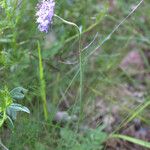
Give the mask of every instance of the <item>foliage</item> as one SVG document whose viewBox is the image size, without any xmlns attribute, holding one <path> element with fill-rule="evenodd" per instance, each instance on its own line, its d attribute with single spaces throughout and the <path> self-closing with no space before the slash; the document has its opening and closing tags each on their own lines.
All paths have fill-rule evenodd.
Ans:
<svg viewBox="0 0 150 150">
<path fill-rule="evenodd" d="M 119 132 L 127 123 L 131 123 L 134 118 L 140 118 L 146 125 L 150 125 L 149 116 L 149 92 L 150 88 L 149 75 L 149 61 L 148 54 L 150 41 L 149 37 L 150 33 L 149 27 L 150 23 L 150 16 L 149 1 L 145 0 L 135 12 L 131 13 L 140 0 L 125 1 L 123 0 L 115 1 L 114 5 L 110 6 L 110 1 L 102 0 L 101 1 L 95 0 L 56 0 L 55 15 L 50 30 L 47 34 L 39 32 L 36 22 L 36 12 L 37 0 L 32 0 L 28 1 L 22 0 L 0 0 L 0 90 L 0 127 L 6 120 L 12 122 L 16 117 L 17 111 L 23 111 L 29 113 L 29 107 L 32 112 L 30 118 L 20 114 L 15 122 L 14 133 L 9 133 L 6 128 L 1 128 L 1 137 L 5 144 L 11 149 L 15 149 L 19 150 L 26 149 L 33 149 L 37 150 L 54 149 L 70 150 L 79 149 L 84 150 L 101 149 L 104 141 L 107 140 L 106 133 L 97 127 L 102 124 L 104 115 L 109 115 L 117 107 L 122 111 L 118 114 L 120 121 L 113 133 Z M 127 53 L 133 49 L 138 50 L 144 59 L 144 76 L 132 75 L 120 68 L 120 63 Z M 136 100 L 122 94 L 126 91 L 121 89 L 124 85 L 128 85 L 134 89 L 139 90 L 141 86 L 145 85 L 144 102 L 140 103 Z M 60 124 L 53 121 L 55 113 L 60 110 L 67 111 L 68 114 L 79 116 L 77 122 Z M 84 133 L 75 130 L 74 128 L 79 128 L 86 125 L 90 128 L 92 123 L 95 124 L 93 120 L 96 115 L 96 125 L 95 129 L 91 129 Z M 66 20 L 74 23 L 78 26 L 81 33 L 80 39 L 74 27 L 64 24 Z M 117 138 L 121 138 L 136 143 L 141 142 L 144 147 L 144 142 L 119 135 Z M 21 87 L 26 87 L 29 91 L 25 101 L 19 101 L 25 97 L 26 89 Z M 106 106 L 100 103 L 102 100 Z M 100 109 L 104 110 L 101 113 Z M 129 15 L 130 17 L 124 18 Z M 43 113 L 42 104 L 44 109 Z"/>
<path fill-rule="evenodd" d="M 65 150 L 69 149 L 72 150 L 91 150 L 95 149 L 96 150 L 100 150 L 102 149 L 102 145 L 101 145 L 105 140 L 107 137 L 106 133 L 101 131 L 100 127 L 95 130 L 90 130 L 86 132 L 88 133 L 81 135 L 69 129 L 65 128 L 63 129 L 61 129 L 60 134 L 61 135 L 60 146 L 58 146 L 58 150 L 60 149 Z"/>
<path fill-rule="evenodd" d="M 1 127 L 6 119 L 8 119 L 13 126 L 13 124 L 12 120 L 15 120 L 17 115 L 17 112 L 20 111 L 28 113 L 30 113 L 29 109 L 27 107 L 20 105 L 22 104 L 15 103 L 16 100 L 22 100 L 24 98 L 24 94 L 25 94 L 27 90 L 21 87 L 18 87 L 9 92 L 7 88 L 3 89 L 5 90 L 0 90 L 0 127 Z"/>
</svg>

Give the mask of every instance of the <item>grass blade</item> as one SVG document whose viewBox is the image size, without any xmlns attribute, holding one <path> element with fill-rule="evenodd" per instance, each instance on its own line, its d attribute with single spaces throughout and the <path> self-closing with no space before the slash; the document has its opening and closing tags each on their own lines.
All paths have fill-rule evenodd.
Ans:
<svg viewBox="0 0 150 150">
<path fill-rule="evenodd" d="M 47 107 L 46 94 L 46 87 L 44 78 L 43 67 L 42 58 L 41 54 L 41 50 L 39 40 L 38 43 L 38 49 L 39 63 L 39 69 L 40 83 L 40 91 L 43 104 L 44 116 L 46 121 L 48 118 L 48 111 Z"/>
<path fill-rule="evenodd" d="M 148 142 L 138 139 L 128 136 L 125 135 L 115 134 L 110 137 L 112 138 L 119 138 L 132 143 L 142 146 L 146 148 L 150 148 L 150 142 Z"/>
</svg>

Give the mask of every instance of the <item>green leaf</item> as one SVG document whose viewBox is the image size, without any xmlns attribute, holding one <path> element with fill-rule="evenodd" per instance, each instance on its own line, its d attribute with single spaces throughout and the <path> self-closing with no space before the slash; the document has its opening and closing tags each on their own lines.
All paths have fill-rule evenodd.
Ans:
<svg viewBox="0 0 150 150">
<path fill-rule="evenodd" d="M 7 118 L 6 122 L 8 119 L 8 124 L 9 128 L 13 129 L 14 127 L 14 125 L 12 120 L 7 114 Z"/>
<path fill-rule="evenodd" d="M 28 113 L 30 113 L 30 111 L 27 107 L 20 105 L 22 104 L 13 103 L 7 108 L 10 109 L 12 110 L 10 111 L 17 111 L 15 112 L 20 111 L 22 111 Z"/>
<path fill-rule="evenodd" d="M 119 138 L 127 141 L 141 146 L 148 148 L 150 148 L 150 142 L 148 142 L 138 139 L 128 136 L 125 135 L 115 134 L 110 137 L 115 138 Z"/>
<path fill-rule="evenodd" d="M 12 118 L 14 120 L 16 120 L 17 115 L 17 111 L 14 111 L 14 109 L 10 107 L 8 107 L 6 111 L 8 116 Z"/>
<path fill-rule="evenodd" d="M 22 87 L 16 87 L 18 88 L 14 88 L 10 93 L 12 98 L 16 100 L 22 100 L 25 96 L 26 92 L 27 94 L 27 89 L 25 89 Z"/>
</svg>

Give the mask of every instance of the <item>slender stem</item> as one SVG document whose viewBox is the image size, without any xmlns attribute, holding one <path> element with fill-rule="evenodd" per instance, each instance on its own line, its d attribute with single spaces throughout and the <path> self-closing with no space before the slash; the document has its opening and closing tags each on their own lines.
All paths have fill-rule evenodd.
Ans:
<svg viewBox="0 0 150 150">
<path fill-rule="evenodd" d="M 83 96 L 83 71 L 82 56 L 81 41 L 81 34 L 79 34 L 79 62 L 80 76 L 80 80 L 79 95 L 80 107 L 81 111 L 80 109 L 80 115 L 79 122 L 82 121 L 83 115 L 83 98 L 82 100 Z"/>
<path fill-rule="evenodd" d="M 4 150 L 9 150 L 2 142 L 0 138 L 0 147 Z"/>
<path fill-rule="evenodd" d="M 81 108 L 80 106 L 81 109 L 80 112 L 81 113 L 80 116 L 81 116 L 79 120 L 82 120 L 83 108 L 82 96 L 83 92 L 83 69 L 82 60 L 82 56 L 81 41 L 81 32 L 79 27 L 74 23 L 66 20 L 55 14 L 53 15 L 65 23 L 73 26 L 77 28 L 78 32 L 79 42 L 79 68 L 80 72 L 79 70 L 80 74 L 80 78 L 79 91 L 79 98 Z"/>
<path fill-rule="evenodd" d="M 2 119 L 0 121 L 0 128 L 2 126 L 6 118 L 6 111 L 5 110 L 1 113 L 4 113 L 2 115 Z"/>
<path fill-rule="evenodd" d="M 79 27 L 74 23 L 66 20 L 55 14 L 54 15 L 55 17 L 59 19 L 65 23 L 76 27 L 78 31 L 79 35 L 81 35 L 81 33 Z"/>
</svg>

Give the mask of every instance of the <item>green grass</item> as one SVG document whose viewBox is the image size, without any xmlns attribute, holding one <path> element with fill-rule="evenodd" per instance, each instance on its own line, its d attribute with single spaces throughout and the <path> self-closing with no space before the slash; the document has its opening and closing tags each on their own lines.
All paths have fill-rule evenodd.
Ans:
<svg viewBox="0 0 150 150">
<path fill-rule="evenodd" d="M 119 138 L 130 142 L 141 146 L 146 148 L 150 148 L 150 143 L 145 141 L 141 140 L 131 137 L 123 135 L 119 135 L 115 134 L 117 135 L 114 134 L 111 138 Z"/>
<path fill-rule="evenodd" d="M 40 80 L 40 87 L 41 97 L 43 105 L 44 114 L 45 120 L 46 122 L 48 119 L 48 111 L 47 107 L 46 92 L 46 87 L 44 77 L 44 73 L 42 61 L 41 51 L 40 44 L 38 41 L 38 49 L 39 63 L 39 74 L 40 78 L 39 76 Z"/>
<path fill-rule="evenodd" d="M 146 147 L 143 141 L 129 137 L 123 136 L 118 133 L 125 125 L 131 122 L 135 118 L 140 118 L 147 127 L 150 123 L 149 118 L 149 95 L 150 83 L 146 75 L 142 81 L 134 77 L 137 75 L 132 75 L 120 69 L 119 65 L 123 58 L 133 49 L 137 49 L 141 54 L 144 60 L 145 69 L 144 72 L 149 74 L 149 61 L 145 53 L 149 51 L 150 38 L 149 34 L 150 16 L 149 17 L 150 10 L 149 1 L 145 0 L 141 5 L 140 0 L 134 0 L 126 2 L 122 0 L 117 1 L 116 5 L 113 11 L 109 13 L 109 5 L 108 1 L 103 0 L 99 2 L 96 0 L 78 0 L 56 1 L 55 15 L 49 34 L 40 33 L 37 28 L 35 13 L 36 0 L 26 1 L 12 0 L 13 1 L 4 0 L 0 0 L 0 26 L 0 90 L 7 86 L 9 90 L 21 85 L 29 91 L 24 101 L 20 101 L 31 110 L 30 116 L 24 114 L 18 115 L 18 119 L 15 122 L 15 127 L 12 131 L 4 127 L 0 129 L 1 139 L 4 145 L 10 149 L 22 150 L 23 149 L 47 150 L 52 149 L 65 150 L 69 149 L 74 150 L 78 149 L 97 150 L 102 149 L 102 143 L 109 138 L 109 135 L 114 134 L 114 138 L 120 138 Z M 107 113 L 111 114 L 111 110 L 117 105 L 120 109 L 119 114 L 121 122 L 114 129 L 114 133 L 107 133 L 102 130 L 99 122 L 96 129 L 87 129 L 86 126 L 90 126 L 93 117 L 97 116 L 100 112 L 92 107 L 102 100 L 106 104 Z M 131 97 L 125 97 L 120 89 L 126 83 L 137 89 L 141 86 L 141 82 L 145 83 L 144 103 L 140 103 Z M 55 112 L 60 110 L 67 111 L 69 115 L 76 115 L 79 119 L 73 122 L 59 123 L 53 123 L 52 119 L 54 118 Z M 137 5 L 138 9 L 130 9 Z M 126 99 L 125 105 L 122 99 Z"/>
</svg>

